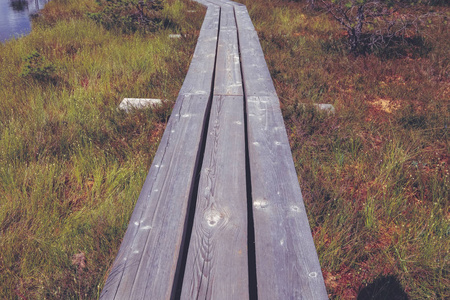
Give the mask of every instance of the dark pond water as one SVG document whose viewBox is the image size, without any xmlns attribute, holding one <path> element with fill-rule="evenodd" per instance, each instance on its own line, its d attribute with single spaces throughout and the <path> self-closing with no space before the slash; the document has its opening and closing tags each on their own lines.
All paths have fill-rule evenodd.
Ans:
<svg viewBox="0 0 450 300">
<path fill-rule="evenodd" d="M 16 37 L 27 34 L 31 31 L 31 15 L 37 12 L 44 7 L 48 0 L 0 0 L 0 42 L 3 42 L 11 38 Z"/>
</svg>

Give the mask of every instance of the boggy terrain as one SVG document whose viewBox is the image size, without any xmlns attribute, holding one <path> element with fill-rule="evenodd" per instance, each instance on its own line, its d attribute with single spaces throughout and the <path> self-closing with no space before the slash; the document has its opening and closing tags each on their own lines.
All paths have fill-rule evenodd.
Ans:
<svg viewBox="0 0 450 300">
<path fill-rule="evenodd" d="M 177 0 L 145 2 L 132 1 L 52 0 L 35 20 L 31 35 L 0 45 L 0 270 L 0 298 L 97 299 L 126 228 L 135 203 L 189 65 L 205 10 L 194 2 Z M 449 184 L 450 54 L 449 8 L 440 0 L 394 11 L 396 15 L 426 15 L 425 21 L 416 23 L 417 30 L 404 32 L 409 42 L 349 53 L 348 33 L 318 1 L 303 2 L 248 0 L 246 4 L 259 36 L 280 100 L 302 191 L 330 299 L 368 299 L 375 294 L 380 299 L 445 299 L 450 297 L 449 258 Z M 161 98 L 166 100 L 161 107 L 124 113 L 116 108 L 123 97 Z M 317 110 L 315 104 L 333 104 L 335 112 Z M 168 38 L 173 33 L 181 33 L 181 39 Z"/>
<path fill-rule="evenodd" d="M 449 181 L 450 145 L 449 141 L 450 97 L 449 57 L 450 45 L 449 6 L 435 5 L 412 6 L 395 10 L 396 15 L 423 16 L 425 22 L 416 24 L 414 30 L 405 32 L 404 39 L 410 41 L 372 49 L 362 54 L 348 52 L 348 32 L 316 1 L 315 10 L 306 2 L 268 1 L 250 0 L 244 2 L 259 34 L 262 46 L 280 99 L 296 167 L 324 277 L 331 299 L 445 299 L 450 297 L 449 256 L 450 244 Z M 317 110 L 314 104 L 333 104 L 335 113 Z M 363 33 L 370 32 L 370 27 L 363 27 Z"/>
</svg>

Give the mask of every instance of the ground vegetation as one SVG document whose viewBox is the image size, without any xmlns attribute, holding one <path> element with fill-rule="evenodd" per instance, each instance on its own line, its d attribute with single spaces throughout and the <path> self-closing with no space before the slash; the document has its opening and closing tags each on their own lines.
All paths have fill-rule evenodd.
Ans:
<svg viewBox="0 0 450 300">
<path fill-rule="evenodd" d="M 205 10 L 193 3 L 174 0 L 159 2 L 153 14 L 150 1 L 132 2 L 128 5 L 121 1 L 51 0 L 33 21 L 33 29 L 30 35 L 0 44 L 0 299 L 97 299 L 100 293 L 109 268 L 116 254 L 135 203 L 157 148 L 169 115 L 188 68 Z M 136 110 L 126 113 L 117 109 L 120 102 L 124 97 L 158 98 L 164 100 L 164 105 L 155 109 Z M 109 20 L 120 19 L 125 16 L 123 11 L 135 13 L 110 27 Z M 182 34 L 180 39 L 170 39 L 169 34 Z M 142 18 L 133 18 L 142 12 Z"/>
<path fill-rule="evenodd" d="M 327 288 L 331 299 L 450 299 L 449 255 L 450 245 L 449 179 L 450 147 L 448 127 L 450 119 L 450 43 L 449 8 L 445 5 L 423 5 L 414 9 L 421 14 L 434 12 L 409 38 L 422 38 L 423 44 L 411 47 L 407 44 L 379 51 L 371 51 L 358 55 L 352 54 L 348 46 L 348 32 L 327 11 L 311 7 L 311 1 L 294 2 L 278 0 L 270 1 L 244 0 L 257 31 L 280 99 L 296 167 Z M 316 104 L 333 104 L 335 113 L 317 110 Z"/>
<path fill-rule="evenodd" d="M 174 0 L 160 2 L 154 12 L 147 11 L 152 4 L 148 2 L 52 0 L 34 21 L 34 27 L 30 36 L 0 44 L 0 249 L 0 299 L 97 299 L 117 250 L 190 61 L 204 10 L 193 3 Z M 450 32 L 448 22 L 450 14 L 446 1 L 435 0 L 420 5 L 422 12 L 439 12 L 418 25 L 422 43 L 384 51 L 367 51 L 357 56 L 348 51 L 348 33 L 334 17 L 316 6 L 319 1 L 245 0 L 260 39 L 279 96 L 291 147 L 326 285 L 331 299 L 385 299 L 394 295 L 399 299 L 450 299 L 449 257 L 450 247 L 449 177 L 450 149 L 448 129 L 450 117 Z M 116 109 L 123 97 L 151 97 L 167 99 L 160 108 L 125 113 Z M 334 113 L 315 109 L 321 102 L 335 106 Z M 168 39 L 169 33 L 181 33 L 181 39 Z M 121 9 L 129 11 L 135 18 L 127 18 Z"/>
</svg>

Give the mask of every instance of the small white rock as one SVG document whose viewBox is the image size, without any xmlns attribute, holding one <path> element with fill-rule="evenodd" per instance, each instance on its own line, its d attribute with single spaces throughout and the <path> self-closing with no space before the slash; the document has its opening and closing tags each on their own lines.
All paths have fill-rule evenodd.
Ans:
<svg viewBox="0 0 450 300">
<path fill-rule="evenodd" d="M 326 111 L 329 114 L 333 114 L 335 113 L 335 109 L 333 105 L 331 104 L 313 104 L 314 107 L 318 110 Z M 309 104 L 303 103 L 300 104 L 304 107 L 305 107 Z"/>
<path fill-rule="evenodd" d="M 145 108 L 151 106 L 158 106 L 162 104 L 162 100 L 160 99 L 156 99 L 136 98 L 124 98 L 120 104 L 119 109 L 126 111 L 124 112 L 128 112 L 132 109 L 140 109 Z"/>
<path fill-rule="evenodd" d="M 314 104 L 319 110 L 323 110 L 333 114 L 335 113 L 335 109 L 333 105 L 331 104 Z"/>
</svg>

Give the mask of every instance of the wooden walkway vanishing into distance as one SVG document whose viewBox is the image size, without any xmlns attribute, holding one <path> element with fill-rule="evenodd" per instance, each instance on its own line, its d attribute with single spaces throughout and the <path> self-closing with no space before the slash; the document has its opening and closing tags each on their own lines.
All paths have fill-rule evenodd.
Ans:
<svg viewBox="0 0 450 300">
<path fill-rule="evenodd" d="M 101 299 L 281 299 L 327 299 L 327 294 L 307 218 L 277 95 L 255 30 L 244 5 L 224 0 L 196 0 L 208 7 L 190 67 L 136 205 L 121 246 L 101 294 Z"/>
</svg>

